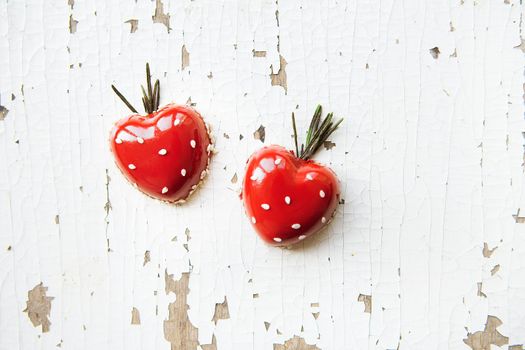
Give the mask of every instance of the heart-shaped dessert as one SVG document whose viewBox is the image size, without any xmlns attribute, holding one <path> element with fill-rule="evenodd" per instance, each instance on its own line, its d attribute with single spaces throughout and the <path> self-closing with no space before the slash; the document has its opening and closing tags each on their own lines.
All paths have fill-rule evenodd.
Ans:
<svg viewBox="0 0 525 350">
<path fill-rule="evenodd" d="M 321 107 L 319 106 L 315 113 L 307 135 L 306 144 L 301 146 L 301 153 L 298 148 L 295 121 L 293 116 L 296 153 L 287 150 L 283 147 L 275 145 L 264 147 L 253 154 L 248 161 L 244 179 L 242 196 L 246 213 L 256 231 L 263 240 L 273 245 L 282 246 L 296 243 L 321 230 L 332 218 L 339 202 L 340 190 L 339 182 L 334 172 L 330 169 L 309 159 L 321 146 L 338 126 L 342 120 L 332 124 L 332 113 L 321 121 Z"/>
<path fill-rule="evenodd" d="M 207 169 L 212 151 L 212 144 L 208 128 L 199 113 L 190 107 L 180 105 L 170 104 L 158 110 L 159 92 L 160 92 L 158 79 L 153 90 L 151 88 L 149 66 L 147 67 L 148 94 L 143 87 L 144 96 L 143 100 L 147 115 L 134 114 L 118 121 L 113 128 L 110 134 L 110 147 L 118 167 L 127 179 L 141 191 L 154 198 L 169 202 L 183 202 L 197 187 L 207 174 Z M 137 112 L 114 86 L 115 91 L 132 111 Z"/>
</svg>

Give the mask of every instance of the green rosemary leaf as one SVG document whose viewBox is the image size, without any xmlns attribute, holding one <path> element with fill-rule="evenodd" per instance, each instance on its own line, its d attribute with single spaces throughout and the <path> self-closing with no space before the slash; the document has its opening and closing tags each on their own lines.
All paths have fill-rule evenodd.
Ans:
<svg viewBox="0 0 525 350">
<path fill-rule="evenodd" d="M 115 93 L 126 105 L 132 112 L 137 113 L 138 113 L 137 111 L 128 101 L 120 92 L 114 85 L 111 85 L 112 88 Z"/>
<path fill-rule="evenodd" d="M 328 128 L 320 135 L 318 140 L 317 140 L 315 145 L 312 148 L 309 157 L 313 156 L 317 151 L 321 148 L 325 141 L 327 141 L 331 134 L 336 130 L 343 120 L 342 118 L 335 123 L 336 124 L 330 123 Z"/>
<path fill-rule="evenodd" d="M 319 121 L 322 113 L 322 106 L 318 105 L 315 112 L 313 116 L 307 133 L 306 142 L 307 146 L 310 142 L 312 134 L 316 132 L 319 125 Z"/>
<path fill-rule="evenodd" d="M 311 149 L 315 147 L 316 142 L 319 138 L 319 137 L 326 129 L 330 127 L 330 122 L 332 118 L 332 114 L 329 113 L 326 118 L 322 121 L 320 126 L 319 127 L 315 132 L 312 137 L 310 141 L 306 146 L 305 151 L 305 156 L 309 157 L 311 153 L 312 155 Z"/>
<path fill-rule="evenodd" d="M 144 87 L 141 84 L 141 89 L 143 94 L 143 98 L 144 100 L 146 113 L 150 114 L 152 111 L 151 101 L 148 96 L 146 92 Z"/>
<path fill-rule="evenodd" d="M 151 74 L 149 64 L 148 62 L 146 65 L 146 76 L 148 93 L 148 97 L 150 102 L 150 105 L 153 109 L 153 102 L 152 104 L 153 98 L 152 88 L 151 81 Z M 150 113 L 152 112 L 151 110 Z"/>
<path fill-rule="evenodd" d="M 155 110 L 158 110 L 160 102 L 160 83 L 158 79 L 157 79 L 155 83 L 156 98 L 155 101 Z"/>
<path fill-rule="evenodd" d="M 296 126 L 296 122 L 294 112 L 292 112 L 292 120 L 294 135 L 294 140 L 296 152 L 296 156 L 298 157 L 300 156 L 299 152 L 298 143 L 298 139 Z"/>
<path fill-rule="evenodd" d="M 148 113 L 149 115 L 149 109 L 146 99 L 146 97 L 142 97 L 142 103 L 143 101 L 144 108 L 147 114 Z"/>
<path fill-rule="evenodd" d="M 153 88 L 152 101 L 153 105 L 153 109 L 154 111 L 157 110 L 158 106 L 157 105 L 157 91 L 158 87 L 157 83 L 155 83 Z"/>
</svg>

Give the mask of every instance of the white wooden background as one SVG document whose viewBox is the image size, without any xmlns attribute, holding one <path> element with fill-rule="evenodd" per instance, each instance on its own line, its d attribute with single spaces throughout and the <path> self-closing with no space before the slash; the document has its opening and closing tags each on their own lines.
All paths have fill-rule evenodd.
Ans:
<svg viewBox="0 0 525 350">
<path fill-rule="evenodd" d="M 324 349 L 498 349 L 521 349 L 525 341 L 525 198 L 523 158 L 523 77 L 525 48 L 522 0 L 327 0 L 323 1 L 141 0 L 0 0 L 0 325 L 0 349 L 171 349 L 201 349 Z M 265 246 L 252 231 L 238 196 L 246 158 L 263 144 L 252 135 L 261 125 L 265 128 L 265 144 L 278 143 L 292 147 L 290 115 L 293 110 L 303 127 L 318 103 L 346 120 L 332 139 L 336 146 L 319 154 L 318 159 L 330 165 L 342 180 L 344 201 L 329 229 L 291 251 Z M 114 82 L 139 106 L 145 63 L 149 61 L 163 88 L 161 103 L 191 101 L 213 127 L 218 154 L 214 157 L 207 182 L 187 205 L 170 206 L 144 196 L 127 183 L 115 166 L 106 141 L 113 122 L 129 113 L 109 88 Z"/>
</svg>

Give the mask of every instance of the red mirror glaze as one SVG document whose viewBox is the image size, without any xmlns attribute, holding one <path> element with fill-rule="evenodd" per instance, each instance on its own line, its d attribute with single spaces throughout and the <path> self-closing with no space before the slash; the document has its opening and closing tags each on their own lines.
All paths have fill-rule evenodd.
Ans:
<svg viewBox="0 0 525 350">
<path fill-rule="evenodd" d="M 140 190 L 150 196 L 164 201 L 173 202 L 184 200 L 191 194 L 206 175 L 212 149 L 210 136 L 206 125 L 199 113 L 187 106 L 169 104 L 151 115 L 143 116 L 135 114 L 120 120 L 116 123 L 110 134 L 110 147 L 117 165 L 126 178 Z"/>
<path fill-rule="evenodd" d="M 272 145 L 256 151 L 249 159 L 244 179 L 242 196 L 246 213 L 259 236 L 267 243 L 278 246 L 283 246 L 297 243 L 325 227 L 334 214 L 339 200 L 340 189 L 338 179 L 332 170 L 311 160 L 305 160 L 298 158 L 291 152 L 280 146 Z"/>
</svg>

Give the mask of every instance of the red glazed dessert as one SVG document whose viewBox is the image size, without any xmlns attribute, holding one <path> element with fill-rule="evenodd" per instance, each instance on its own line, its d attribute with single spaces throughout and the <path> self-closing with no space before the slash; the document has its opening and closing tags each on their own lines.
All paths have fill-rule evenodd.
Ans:
<svg viewBox="0 0 525 350">
<path fill-rule="evenodd" d="M 143 99 L 147 115 L 134 114 L 118 121 L 113 128 L 110 134 L 110 147 L 117 165 L 126 178 L 141 191 L 154 198 L 173 203 L 185 201 L 197 187 L 207 174 L 207 169 L 212 152 L 212 144 L 208 128 L 199 113 L 190 107 L 181 105 L 170 104 L 158 110 L 159 92 L 159 84 L 157 79 L 154 89 L 151 89 L 149 67 L 147 67 L 148 85 L 148 93 L 143 89 L 145 95 Z M 132 111 L 137 112 L 114 86 L 115 91 Z"/>
<path fill-rule="evenodd" d="M 264 147 L 253 154 L 248 161 L 243 184 L 242 198 L 246 212 L 255 230 L 264 241 L 272 245 L 283 246 L 294 244 L 310 236 L 324 228 L 334 215 L 339 201 L 340 191 L 339 182 L 334 172 L 329 168 L 309 159 L 322 145 L 341 122 L 332 123 L 332 113 L 321 122 L 321 109 L 319 105 L 314 116 L 307 137 L 306 143 L 299 152 L 294 118 L 294 129 L 296 145 L 295 153 L 287 150 L 283 147 L 275 145 Z"/>
</svg>

